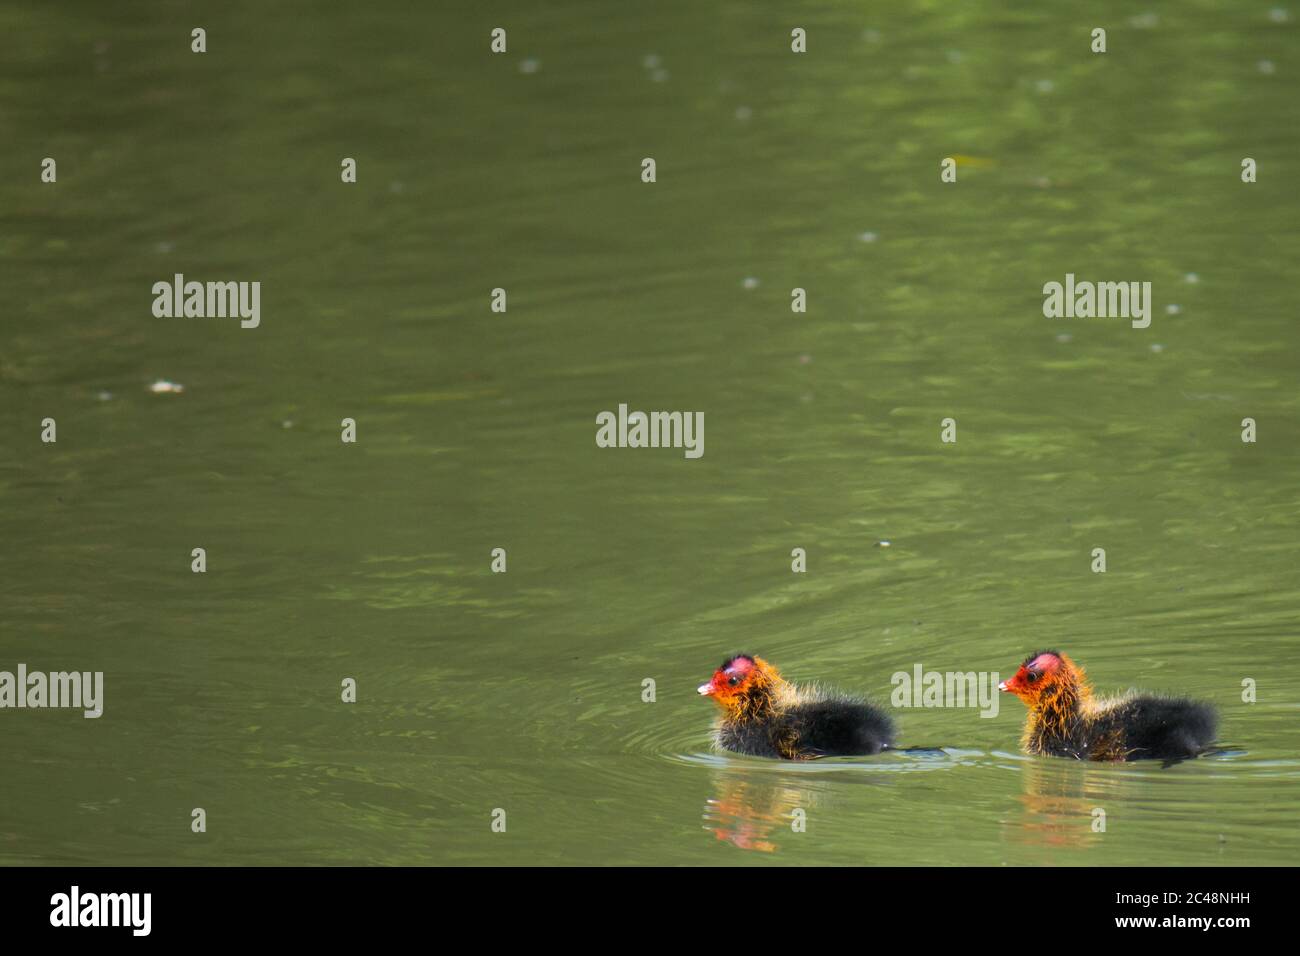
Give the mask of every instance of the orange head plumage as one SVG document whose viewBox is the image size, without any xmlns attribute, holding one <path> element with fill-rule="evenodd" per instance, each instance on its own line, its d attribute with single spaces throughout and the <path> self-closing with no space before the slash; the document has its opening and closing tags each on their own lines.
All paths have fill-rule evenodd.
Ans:
<svg viewBox="0 0 1300 956">
<path fill-rule="evenodd" d="M 763 659 L 747 654 L 736 654 L 726 659 L 714 673 L 710 681 L 696 688 L 700 695 L 709 696 L 722 708 L 729 719 L 736 720 L 751 715 L 771 705 L 774 691 L 783 681 L 775 668 Z"/>
<path fill-rule="evenodd" d="M 1039 709 L 1047 702 L 1061 697 L 1078 698 L 1086 693 L 1084 671 L 1066 655 L 1053 649 L 1033 652 L 1025 659 L 1011 679 L 1000 683 L 999 690 L 1016 694 L 1031 710 Z"/>
</svg>

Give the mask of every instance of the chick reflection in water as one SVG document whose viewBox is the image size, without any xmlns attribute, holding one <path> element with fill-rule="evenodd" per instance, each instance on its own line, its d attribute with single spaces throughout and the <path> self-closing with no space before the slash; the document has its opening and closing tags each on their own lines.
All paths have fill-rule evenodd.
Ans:
<svg viewBox="0 0 1300 956">
<path fill-rule="evenodd" d="M 742 850 L 775 853 L 783 837 L 805 832 L 808 812 L 821 802 L 822 794 L 813 789 L 768 773 L 752 774 L 741 771 L 725 770 L 715 776 L 715 795 L 706 802 L 703 815 L 706 829 L 711 830 L 718 840 L 728 842 Z"/>
<path fill-rule="evenodd" d="M 1106 808 L 1115 806 L 1130 788 L 1126 775 L 1107 767 L 1098 767 L 1083 763 L 1031 760 L 1024 763 L 1020 820 L 1006 820 L 1007 834 L 1014 842 L 1040 847 L 1085 849 L 1102 841 L 1106 823 Z"/>
</svg>

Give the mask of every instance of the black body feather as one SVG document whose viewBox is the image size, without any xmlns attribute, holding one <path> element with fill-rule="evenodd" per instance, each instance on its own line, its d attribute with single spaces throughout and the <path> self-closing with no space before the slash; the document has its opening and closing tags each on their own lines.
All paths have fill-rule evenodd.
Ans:
<svg viewBox="0 0 1300 956">
<path fill-rule="evenodd" d="M 1157 759 L 1168 762 L 1193 758 L 1205 750 L 1215 738 L 1218 716 L 1211 705 L 1189 699 L 1147 695 L 1136 695 L 1119 699 L 1090 713 L 1079 713 L 1062 732 L 1051 732 L 1041 727 L 1031 742 L 1031 749 L 1051 755 L 1073 757 L 1077 759 L 1128 760 Z"/>
<path fill-rule="evenodd" d="M 848 698 L 829 697 L 795 704 L 756 719 L 721 724 L 717 732 L 717 742 L 722 748 L 744 754 L 777 758 L 864 755 L 877 754 L 893 745 L 895 732 L 893 722 L 884 711 L 866 702 Z"/>
</svg>

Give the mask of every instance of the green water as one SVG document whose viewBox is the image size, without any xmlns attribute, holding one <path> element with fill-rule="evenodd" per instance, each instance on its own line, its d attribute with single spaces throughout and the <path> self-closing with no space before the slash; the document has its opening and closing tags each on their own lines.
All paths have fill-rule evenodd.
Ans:
<svg viewBox="0 0 1300 956">
<path fill-rule="evenodd" d="M 104 671 L 105 713 L 0 710 L 0 863 L 1294 864 L 1299 856 L 1300 406 L 1295 307 L 1300 9 L 1277 23 L 1274 3 L 1057 3 L 1019 12 L 998 3 L 550 4 L 124 4 L 25 1 L 0 7 L 0 289 L 0 669 Z M 728 651 L 761 653 L 795 680 L 822 680 L 887 702 L 897 670 L 1009 672 L 1042 645 L 1071 652 L 1104 692 L 1139 686 L 1205 697 L 1220 707 L 1223 753 L 1174 767 L 1085 765 L 1017 753 L 1023 707 L 898 709 L 903 742 L 945 751 L 791 765 L 709 752 L 710 705 L 694 691 Z M 595 447 L 595 415 L 619 405 L 705 412 L 705 454 Z M 187 278 L 262 282 L 261 325 L 152 316 L 152 283 Z M 1043 318 L 1041 286 L 1072 272 L 1082 279 L 1152 282 L 1153 321 Z M 1107 54 L 1087 51 L 1092 26 L 1109 28 Z M 508 28 L 508 54 L 487 52 L 494 26 Z M 807 29 L 809 53 L 790 53 L 791 27 Z M 39 182 L 42 157 L 57 158 L 58 184 Z M 208 29 L 208 53 L 189 52 L 192 27 Z M 1244 156 L 1259 161 L 1259 183 L 1239 181 Z M 358 183 L 340 183 L 342 157 L 358 160 Z M 939 442 L 942 418 L 957 419 L 957 444 Z M 494 287 L 508 289 L 508 312 L 488 310 Z M 791 313 L 792 288 L 808 290 L 808 313 Z M 944 185 L 940 159 L 970 156 Z M 808 573 L 791 573 L 792 548 L 807 549 Z M 150 393 L 159 378 L 184 384 L 183 394 Z M 44 417 L 57 420 L 57 444 L 39 441 Z M 358 442 L 340 442 L 342 418 L 356 419 Z M 657 159 L 657 183 L 639 181 L 645 156 Z M 207 573 L 190 572 L 194 547 L 207 549 Z M 1258 422 L 1258 442 L 1241 442 L 1242 418 Z M 489 570 L 496 547 L 507 549 L 508 573 Z"/>
</svg>

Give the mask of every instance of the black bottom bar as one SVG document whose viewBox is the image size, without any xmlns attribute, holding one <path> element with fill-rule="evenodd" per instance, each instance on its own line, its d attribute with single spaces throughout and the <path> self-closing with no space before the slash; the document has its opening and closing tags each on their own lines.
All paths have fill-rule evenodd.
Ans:
<svg viewBox="0 0 1300 956">
<path fill-rule="evenodd" d="M 431 941 L 450 932 L 478 933 L 495 944 L 516 936 L 605 934 L 622 930 L 644 939 L 663 931 L 666 946 L 695 924 L 705 933 L 738 918 L 767 941 L 786 932 L 816 934 L 815 924 L 892 924 L 948 934 L 967 926 L 975 943 L 1047 932 L 1074 940 L 1101 935 L 1153 939 L 1204 938 L 1228 945 L 1257 929 L 1282 930 L 1293 869 L 824 869 L 795 871 L 762 867 L 743 870 L 551 870 L 523 869 L 17 868 L 0 870 L 0 912 L 6 943 L 29 937 L 85 943 L 132 938 L 212 943 L 284 938 L 299 943 L 373 942 L 399 934 L 422 934 Z"/>
</svg>

